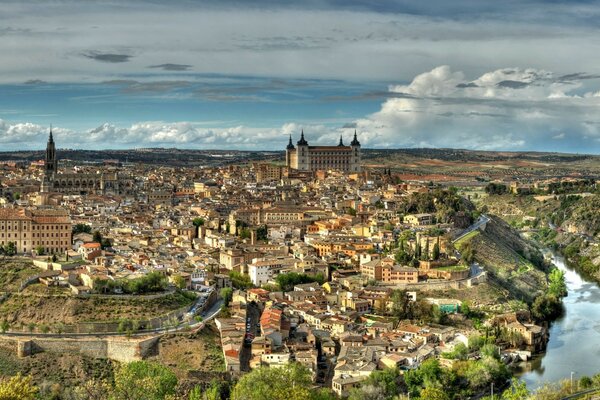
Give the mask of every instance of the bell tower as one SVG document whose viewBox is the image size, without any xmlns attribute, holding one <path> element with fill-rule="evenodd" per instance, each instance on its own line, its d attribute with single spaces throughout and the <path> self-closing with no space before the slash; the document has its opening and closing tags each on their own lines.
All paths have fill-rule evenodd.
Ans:
<svg viewBox="0 0 600 400">
<path fill-rule="evenodd" d="M 46 149 L 45 162 L 45 176 L 49 178 L 53 176 L 57 173 L 57 169 L 58 165 L 56 158 L 56 150 L 52 132 L 52 128 L 50 128 L 49 136 Z"/>
</svg>

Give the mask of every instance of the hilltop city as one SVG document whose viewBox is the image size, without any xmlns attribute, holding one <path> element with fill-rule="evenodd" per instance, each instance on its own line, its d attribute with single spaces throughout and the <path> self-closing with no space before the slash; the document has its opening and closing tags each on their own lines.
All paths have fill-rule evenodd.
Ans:
<svg viewBox="0 0 600 400">
<path fill-rule="evenodd" d="M 61 159 L 61 138 L 50 131 L 43 160 L 5 160 L 0 163 L 0 286 L 0 344 L 3 374 L 20 371 L 31 377 L 37 393 L 58 398 L 122 398 L 142 398 L 135 385 L 122 385 L 123 366 L 141 363 L 163 369 L 173 379 L 161 398 L 202 399 L 230 398 L 241 399 L 275 398 L 276 390 L 289 391 L 289 398 L 382 398 L 446 399 L 488 395 L 490 390 L 527 390 L 511 378 L 547 349 L 550 322 L 560 314 L 562 297 L 566 295 L 564 277 L 540 248 L 564 249 L 577 244 L 570 257 L 587 256 L 590 275 L 598 272 L 597 233 L 586 219 L 570 218 L 567 211 L 583 198 L 596 201 L 595 161 L 582 156 L 564 160 L 556 155 L 503 155 L 459 154 L 472 160 L 450 165 L 440 152 L 412 162 L 393 162 L 394 153 L 377 153 L 366 159 L 357 133 L 329 146 L 312 146 L 309 131 L 290 136 L 284 152 L 254 155 L 252 160 L 186 166 L 176 162 L 145 163 L 115 159 L 92 162 Z M 547 168 L 576 163 L 551 177 L 537 175 L 535 167 L 543 162 Z"/>
</svg>

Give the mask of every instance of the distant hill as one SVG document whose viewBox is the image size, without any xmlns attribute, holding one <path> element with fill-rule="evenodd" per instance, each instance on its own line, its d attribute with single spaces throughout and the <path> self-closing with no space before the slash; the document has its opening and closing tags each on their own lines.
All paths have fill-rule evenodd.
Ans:
<svg viewBox="0 0 600 400">
<path fill-rule="evenodd" d="M 84 150 L 58 149 L 57 153 L 60 160 L 70 160 L 78 162 L 102 162 L 106 160 L 115 160 L 122 162 L 173 165 L 223 165 L 260 160 L 270 160 L 282 157 L 283 152 L 259 152 L 228 150 L 190 150 L 170 148 L 147 148 L 143 149 L 117 150 Z M 22 151 L 0 152 L 0 161 L 33 161 L 43 159 L 46 152 L 41 151 Z"/>
<path fill-rule="evenodd" d="M 59 158 L 82 162 L 101 162 L 105 160 L 117 160 L 121 162 L 136 162 L 177 165 L 194 164 L 202 164 L 217 165 L 259 160 L 284 160 L 284 151 L 250 151 L 228 150 L 208 150 L 165 148 L 146 148 L 142 149 L 110 150 L 86 150 L 58 149 Z M 518 152 L 503 152 L 450 149 L 417 148 L 419 149 L 362 149 L 363 159 L 367 164 L 380 162 L 388 164 L 408 162 L 416 160 L 438 160 L 450 162 L 469 162 L 473 163 L 529 161 L 543 163 L 600 162 L 600 156 L 558 153 Z M 36 151 L 16 151 L 0 152 L 0 161 L 32 161 L 41 159 L 45 156 L 43 150 Z"/>
</svg>

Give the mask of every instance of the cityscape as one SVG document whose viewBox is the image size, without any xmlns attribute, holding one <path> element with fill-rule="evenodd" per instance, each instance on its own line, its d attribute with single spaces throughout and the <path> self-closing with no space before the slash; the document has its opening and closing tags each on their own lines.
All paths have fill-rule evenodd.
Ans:
<svg viewBox="0 0 600 400">
<path fill-rule="evenodd" d="M 595 53 L 600 5 L 593 1 L 455 2 L 306 2 L 173 1 L 79 2 L 6 2 L 0 25 L 0 48 L 10 55 L 0 65 L 0 399 L 43 400 L 410 400 L 525 400 L 600 399 L 600 143 L 597 117 L 600 82 Z M 583 51 L 577 64 L 570 58 L 578 45 Z"/>
</svg>

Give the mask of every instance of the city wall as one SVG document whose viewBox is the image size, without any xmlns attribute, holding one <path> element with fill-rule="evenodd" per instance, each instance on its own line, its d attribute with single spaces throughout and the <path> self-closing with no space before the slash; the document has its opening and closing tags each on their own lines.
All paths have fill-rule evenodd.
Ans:
<svg viewBox="0 0 600 400">
<path fill-rule="evenodd" d="M 50 352 L 62 354 L 68 353 L 73 354 L 80 354 L 95 358 L 106 358 L 121 362 L 129 362 L 143 359 L 150 356 L 158 354 L 158 344 L 160 336 L 141 338 L 128 338 L 124 337 L 104 338 L 91 337 L 87 338 L 49 337 L 41 337 L 37 336 L 27 337 L 12 337 L 1 334 L 0 341 L 15 345 L 18 357 L 26 357 L 41 352 Z"/>
</svg>

